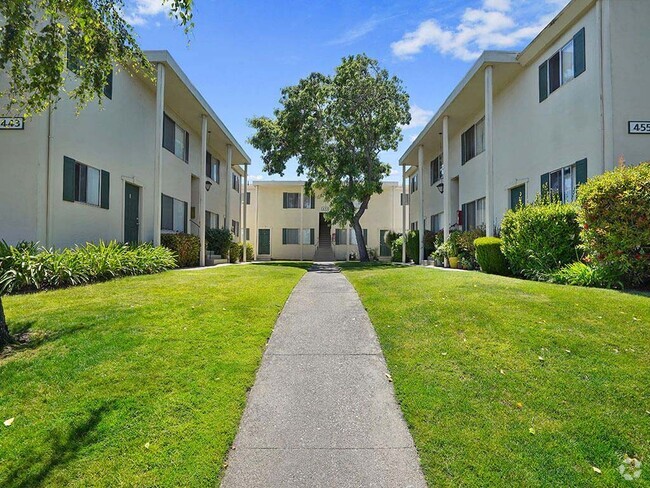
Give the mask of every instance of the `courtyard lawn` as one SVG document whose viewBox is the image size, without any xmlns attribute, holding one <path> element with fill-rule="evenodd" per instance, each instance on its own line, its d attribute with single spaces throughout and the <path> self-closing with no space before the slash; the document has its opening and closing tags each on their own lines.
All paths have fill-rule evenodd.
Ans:
<svg viewBox="0 0 650 488">
<path fill-rule="evenodd" d="M 357 290 L 377 331 L 393 379 L 397 395 L 419 451 L 423 468 L 430 486 L 570 486 L 575 487 L 650 486 L 650 297 L 638 294 L 546 284 L 469 272 L 454 272 L 413 267 L 341 265 Z M 627 454 L 643 461 L 641 477 L 633 482 L 625 481 L 618 470 Z"/>
<path fill-rule="evenodd" d="M 60 486 L 215 486 L 220 478 L 227 452 L 232 442 L 264 348 L 281 308 L 304 271 L 300 266 L 247 265 L 194 271 L 174 271 L 156 275 L 120 279 L 105 283 L 3 299 L 11 332 L 29 334 L 31 343 L 0 358 L 0 487 Z M 12 418 L 10 427 L 1 423 Z"/>
</svg>

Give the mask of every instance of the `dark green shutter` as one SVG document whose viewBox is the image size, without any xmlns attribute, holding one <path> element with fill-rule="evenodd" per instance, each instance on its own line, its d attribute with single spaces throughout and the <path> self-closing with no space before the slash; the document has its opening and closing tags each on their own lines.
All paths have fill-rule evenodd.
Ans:
<svg viewBox="0 0 650 488">
<path fill-rule="evenodd" d="M 546 61 L 539 66 L 539 103 L 543 102 L 548 96 L 548 64 Z"/>
<path fill-rule="evenodd" d="M 100 206 L 105 209 L 109 209 L 110 182 L 110 176 L 109 172 L 101 170 L 101 193 L 100 198 L 101 196 Z"/>
<path fill-rule="evenodd" d="M 73 202 L 75 201 L 75 169 L 76 161 L 71 158 L 64 156 L 63 183 L 63 200 Z"/>
<path fill-rule="evenodd" d="M 189 136 L 189 132 L 185 132 L 185 151 L 184 158 L 185 162 L 189 163 L 189 140 L 190 142 Z"/>
<path fill-rule="evenodd" d="M 163 123 L 163 147 L 173 153 L 174 153 L 175 149 L 175 122 L 166 114 L 164 114 Z"/>
<path fill-rule="evenodd" d="M 574 43 L 574 76 L 576 77 L 583 73 L 586 69 L 585 39 L 585 29 L 583 28 L 575 35 L 573 39 Z"/>
<path fill-rule="evenodd" d="M 113 71 L 112 69 L 107 78 L 106 83 L 104 86 L 103 91 L 104 95 L 109 99 L 112 99 L 113 87 Z"/>
<path fill-rule="evenodd" d="M 541 174 L 540 195 L 544 196 L 549 195 L 550 187 L 550 173 L 546 173 L 542 175 Z"/>
<path fill-rule="evenodd" d="M 211 165 L 212 156 L 211 155 L 209 152 L 206 152 L 206 166 L 205 164 L 206 170 L 206 177 L 210 177 L 209 178 L 212 176 Z"/>
<path fill-rule="evenodd" d="M 286 244 L 287 241 L 286 236 L 286 230 L 284 227 L 282 230 L 282 243 L 283 245 Z"/>
<path fill-rule="evenodd" d="M 314 245 L 315 243 L 315 230 L 316 229 L 312 228 L 310 230 L 310 245 Z"/>
<path fill-rule="evenodd" d="M 283 208 L 288 208 L 288 195 L 285 191 L 283 194 Z"/>
<path fill-rule="evenodd" d="M 584 160 L 577 161 L 575 167 L 575 176 L 576 188 L 587 181 L 587 159 L 582 159 Z"/>
</svg>

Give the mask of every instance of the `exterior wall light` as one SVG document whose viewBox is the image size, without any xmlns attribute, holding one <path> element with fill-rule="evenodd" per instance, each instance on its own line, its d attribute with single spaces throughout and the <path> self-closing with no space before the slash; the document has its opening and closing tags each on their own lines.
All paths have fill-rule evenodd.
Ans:
<svg viewBox="0 0 650 488">
<path fill-rule="evenodd" d="M 440 183 L 436 185 L 436 187 L 442 195 L 443 192 L 444 194 L 444 182 L 440 182 Z"/>
<path fill-rule="evenodd" d="M 205 183 L 205 188 L 206 192 L 210 192 L 209 191 L 212 186 L 212 182 L 210 180 L 206 180 Z"/>
</svg>

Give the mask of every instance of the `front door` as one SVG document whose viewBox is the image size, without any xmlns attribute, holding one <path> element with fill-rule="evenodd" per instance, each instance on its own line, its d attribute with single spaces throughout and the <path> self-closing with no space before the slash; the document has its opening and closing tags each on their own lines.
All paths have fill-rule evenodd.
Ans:
<svg viewBox="0 0 650 488">
<path fill-rule="evenodd" d="M 510 209 L 515 210 L 521 205 L 525 205 L 526 201 L 525 190 L 525 185 L 521 185 L 516 187 L 515 187 L 510 190 Z"/>
<path fill-rule="evenodd" d="M 270 229 L 258 229 L 258 255 L 270 255 Z"/>
<path fill-rule="evenodd" d="M 391 256 L 391 250 L 387 243 L 386 242 L 386 234 L 390 231 L 386 230 L 380 230 L 380 256 L 385 257 Z"/>
<path fill-rule="evenodd" d="M 125 182 L 125 194 L 124 217 L 124 242 L 127 243 L 137 244 L 139 241 L 139 214 L 140 206 L 139 202 L 140 188 L 134 185 Z"/>
</svg>

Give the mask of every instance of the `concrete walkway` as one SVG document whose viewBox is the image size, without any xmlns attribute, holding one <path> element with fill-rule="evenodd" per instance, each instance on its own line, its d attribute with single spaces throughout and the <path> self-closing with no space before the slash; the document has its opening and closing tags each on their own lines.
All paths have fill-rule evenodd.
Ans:
<svg viewBox="0 0 650 488">
<path fill-rule="evenodd" d="M 385 362 L 373 328 L 354 288 L 332 265 L 319 265 L 305 275 L 294 289 L 279 318 L 258 372 L 229 460 L 222 486 L 226 488 L 253 487 L 426 487 L 415 447 L 395 399 Z"/>
</svg>

